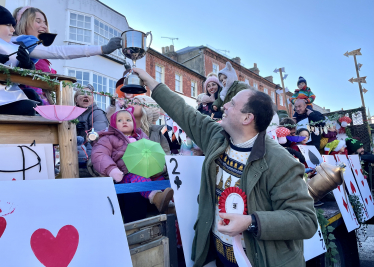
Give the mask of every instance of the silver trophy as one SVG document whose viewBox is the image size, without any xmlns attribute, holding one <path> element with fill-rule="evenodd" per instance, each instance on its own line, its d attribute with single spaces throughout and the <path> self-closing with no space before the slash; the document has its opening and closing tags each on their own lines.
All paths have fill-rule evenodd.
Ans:
<svg viewBox="0 0 374 267">
<path fill-rule="evenodd" d="M 140 59 L 144 57 L 152 42 L 152 36 L 151 32 L 145 33 L 138 31 L 134 30 L 124 31 L 121 35 L 122 39 L 122 54 L 127 58 L 131 59 L 133 63 L 133 68 L 136 67 L 136 60 Z M 139 77 L 139 76 L 134 73 L 130 73 L 124 80 L 124 86 L 120 90 L 123 92 L 131 94 L 141 94 L 146 92 L 146 87 L 145 89 L 144 83 Z M 147 45 L 147 38 L 149 34 L 151 38 L 148 48 Z"/>
</svg>

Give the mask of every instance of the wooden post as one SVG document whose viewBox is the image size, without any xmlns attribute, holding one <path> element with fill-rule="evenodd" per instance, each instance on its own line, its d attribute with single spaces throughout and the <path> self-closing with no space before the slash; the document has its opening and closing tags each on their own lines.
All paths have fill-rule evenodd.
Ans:
<svg viewBox="0 0 374 267">
<path fill-rule="evenodd" d="M 285 105 L 287 114 L 288 114 L 288 117 L 291 117 L 289 113 L 289 110 L 287 100 L 285 89 L 284 84 L 282 72 L 282 70 L 280 67 L 279 69 L 281 80 L 283 92 L 284 100 Z"/>
<path fill-rule="evenodd" d="M 58 132 L 60 152 L 60 162 L 61 174 L 62 178 L 79 178 L 78 158 L 77 147 L 77 139 L 76 128 L 75 124 L 65 121 L 58 125 Z M 56 85 L 56 104 L 68 105 L 73 106 L 75 105 L 73 98 L 73 91 L 72 87 L 66 86 L 60 89 L 60 85 Z"/>
<path fill-rule="evenodd" d="M 362 103 L 362 105 L 365 109 L 364 97 L 363 96 L 362 86 L 360 81 L 358 81 L 360 94 Z M 360 78 L 359 73 L 358 67 L 357 64 L 356 55 L 353 55 L 354 57 L 355 66 L 356 70 L 357 78 Z"/>
</svg>

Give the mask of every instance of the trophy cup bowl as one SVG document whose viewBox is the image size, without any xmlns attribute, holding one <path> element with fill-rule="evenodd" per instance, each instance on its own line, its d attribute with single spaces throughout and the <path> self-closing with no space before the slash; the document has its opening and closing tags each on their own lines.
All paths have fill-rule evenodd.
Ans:
<svg viewBox="0 0 374 267">
<path fill-rule="evenodd" d="M 138 31 L 134 30 L 124 31 L 121 35 L 122 39 L 122 54 L 127 58 L 132 60 L 134 69 L 137 60 L 144 57 L 152 42 L 152 36 L 151 32 L 145 33 Z M 134 73 L 130 73 L 124 80 L 124 85 L 120 90 L 123 92 L 131 94 L 141 94 L 147 91 L 142 80 Z M 151 39 L 148 48 L 146 44 L 148 35 L 150 35 Z"/>
</svg>

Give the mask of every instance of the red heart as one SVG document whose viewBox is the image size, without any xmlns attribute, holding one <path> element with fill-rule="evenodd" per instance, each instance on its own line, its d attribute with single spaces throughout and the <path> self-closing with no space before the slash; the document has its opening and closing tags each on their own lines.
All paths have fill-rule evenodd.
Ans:
<svg viewBox="0 0 374 267">
<path fill-rule="evenodd" d="M 4 217 L 0 217 L 0 238 L 1 238 L 6 228 L 7 224 L 7 223 Z"/>
<path fill-rule="evenodd" d="M 60 229 L 56 237 L 56 239 L 49 231 L 45 229 L 39 229 L 34 232 L 31 237 L 30 242 L 31 247 L 35 255 L 40 262 L 46 267 L 66 267 L 69 265 L 75 254 L 78 246 L 79 240 L 79 234 L 77 230 L 74 226 L 70 225 L 66 225 Z"/>
<path fill-rule="evenodd" d="M 364 186 L 364 182 L 365 181 L 361 180 L 362 185 Z"/>
<path fill-rule="evenodd" d="M 365 200 L 368 205 L 368 201 L 366 197 Z"/>
<path fill-rule="evenodd" d="M 355 169 L 356 175 L 358 175 L 358 173 L 357 169 Z"/>
<path fill-rule="evenodd" d="M 14 179 L 13 177 L 12 181 L 16 181 L 15 177 Z"/>
</svg>

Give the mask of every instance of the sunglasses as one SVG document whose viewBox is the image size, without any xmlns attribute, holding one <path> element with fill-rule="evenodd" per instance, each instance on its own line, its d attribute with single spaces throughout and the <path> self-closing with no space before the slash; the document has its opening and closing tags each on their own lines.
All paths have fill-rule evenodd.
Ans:
<svg viewBox="0 0 374 267">
<path fill-rule="evenodd" d="M 82 90 L 78 92 L 78 95 L 92 96 L 94 94 L 90 91 L 84 91 Z"/>
</svg>

